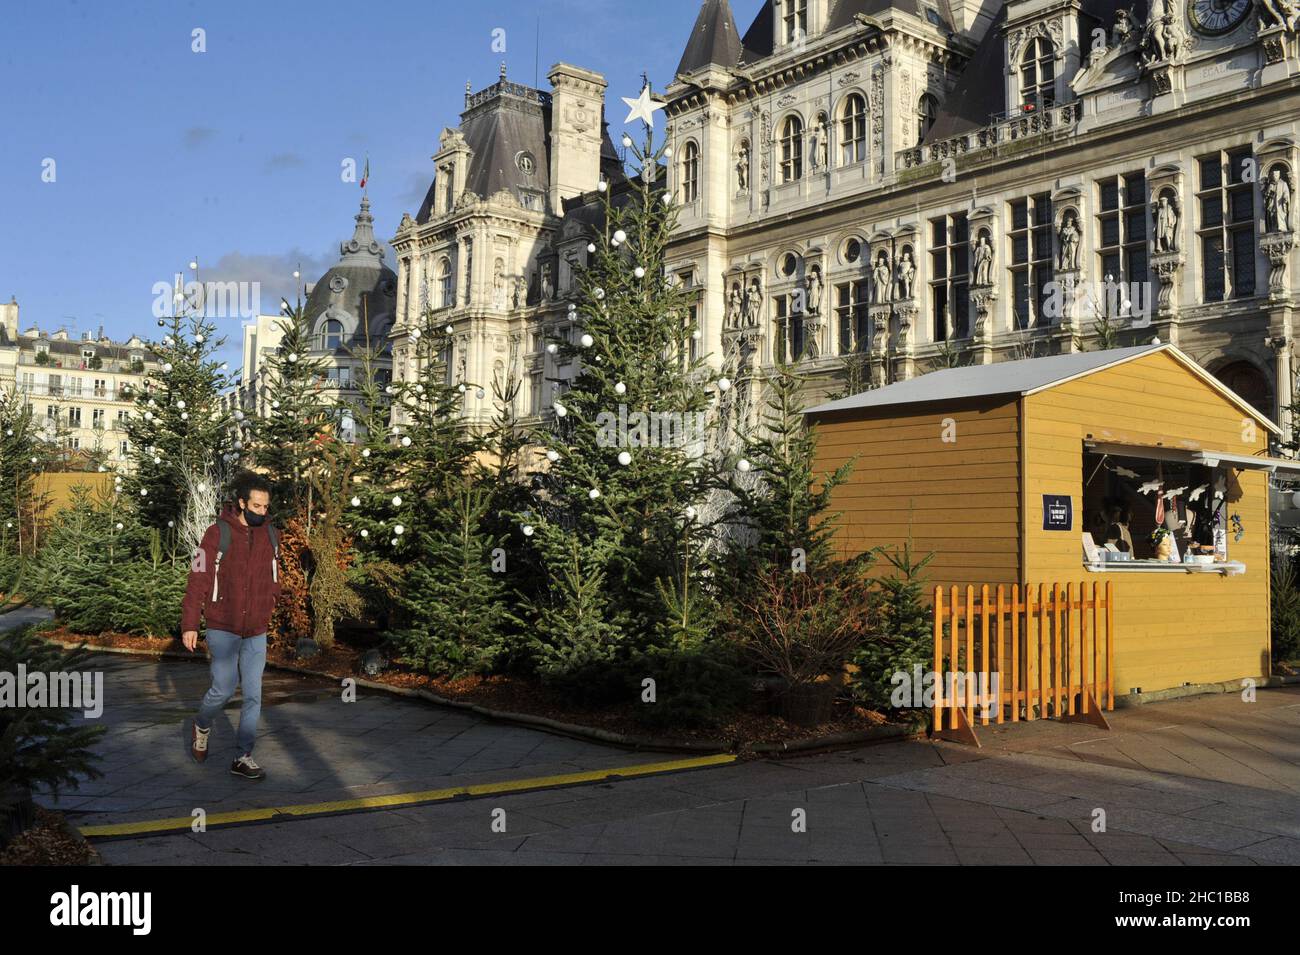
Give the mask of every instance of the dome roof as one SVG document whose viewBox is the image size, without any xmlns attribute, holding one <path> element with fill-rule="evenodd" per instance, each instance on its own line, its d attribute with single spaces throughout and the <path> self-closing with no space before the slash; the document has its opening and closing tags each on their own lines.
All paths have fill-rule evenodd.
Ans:
<svg viewBox="0 0 1300 955">
<path fill-rule="evenodd" d="M 341 260 L 317 281 L 308 297 L 306 313 L 314 336 L 319 336 L 327 321 L 338 321 L 342 326 L 344 347 L 365 346 L 367 324 L 371 343 L 381 346 L 395 317 L 397 275 L 384 264 L 384 249 L 375 237 L 368 198 L 363 196 L 352 239 L 340 243 Z"/>
</svg>

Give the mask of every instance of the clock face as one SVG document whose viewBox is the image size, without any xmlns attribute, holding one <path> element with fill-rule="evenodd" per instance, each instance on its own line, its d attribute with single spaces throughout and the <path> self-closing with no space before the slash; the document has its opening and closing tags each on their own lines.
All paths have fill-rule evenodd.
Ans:
<svg viewBox="0 0 1300 955">
<path fill-rule="evenodd" d="M 1212 36 L 1219 36 L 1232 31 L 1245 22 L 1252 6 L 1252 0 L 1191 0 L 1189 14 L 1192 26 L 1200 33 Z"/>
</svg>

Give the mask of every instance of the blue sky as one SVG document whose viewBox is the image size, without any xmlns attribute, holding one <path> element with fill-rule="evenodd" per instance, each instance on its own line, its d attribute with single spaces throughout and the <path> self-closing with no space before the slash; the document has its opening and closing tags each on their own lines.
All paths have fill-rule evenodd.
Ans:
<svg viewBox="0 0 1300 955">
<path fill-rule="evenodd" d="M 537 76 L 543 89 L 548 67 L 561 60 L 602 72 L 608 78 L 607 111 L 616 142 L 626 113 L 618 96 L 635 96 L 644 69 L 659 90 L 670 80 L 699 8 L 699 0 L 541 0 L 292 2 L 42 0 L 9 7 L 0 63 L 4 147 L 0 151 L 0 300 L 18 297 L 22 325 L 96 332 L 101 323 L 113 338 L 154 335 L 153 288 L 198 257 L 203 279 L 261 281 L 263 312 L 289 291 L 296 262 L 311 281 L 337 259 L 338 242 L 349 237 L 361 190 L 339 178 L 344 157 L 371 160 L 370 196 L 379 238 L 390 238 L 404 210 L 414 212 L 432 177 L 431 157 L 442 127 L 457 124 L 467 78 L 477 90 L 495 82 L 503 58 L 513 80 L 532 85 L 538 24 Z M 238 362 L 239 320 L 218 323 L 228 342 L 222 354 Z M 759 5 L 758 0 L 733 2 L 742 32 Z M 193 29 L 206 31 L 206 53 L 191 52 Z M 492 51 L 493 29 L 505 29 L 506 53 Z M 42 182 L 44 160 L 55 160 L 55 182 Z"/>
</svg>

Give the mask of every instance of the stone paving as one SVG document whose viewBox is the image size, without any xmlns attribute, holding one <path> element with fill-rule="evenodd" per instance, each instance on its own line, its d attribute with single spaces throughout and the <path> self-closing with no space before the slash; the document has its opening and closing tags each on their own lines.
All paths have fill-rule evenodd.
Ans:
<svg viewBox="0 0 1300 955">
<path fill-rule="evenodd" d="M 1254 704 L 1233 695 L 1206 696 L 1115 711 L 1110 734 L 1089 725 L 1046 722 L 978 728 L 984 748 L 913 739 L 809 757 L 741 762 L 714 768 L 474 799 L 97 843 L 110 864 L 863 864 L 1251 865 L 1300 863 L 1300 686 L 1260 692 Z M 214 753 L 202 767 L 189 760 L 182 728 L 208 682 L 204 663 L 97 654 L 93 663 L 106 673 L 104 777 L 57 801 L 79 825 L 187 816 L 197 806 L 211 813 L 637 765 L 676 757 L 625 751 L 488 721 L 473 715 L 363 690 L 355 703 L 342 703 L 338 686 L 267 670 L 257 756 L 270 778 L 254 783 L 228 774 L 234 726 L 222 719 L 214 727 Z M 1097 809 L 1105 811 L 1106 832 L 1091 829 Z M 494 810 L 504 810 L 505 833 L 493 830 Z M 806 832 L 791 831 L 797 810 L 806 817 Z M 224 714 L 238 720 L 238 696 Z"/>
</svg>

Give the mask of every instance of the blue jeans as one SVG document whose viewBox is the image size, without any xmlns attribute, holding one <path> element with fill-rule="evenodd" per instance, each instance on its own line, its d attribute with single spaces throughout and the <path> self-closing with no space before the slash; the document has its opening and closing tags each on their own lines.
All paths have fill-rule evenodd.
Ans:
<svg viewBox="0 0 1300 955">
<path fill-rule="evenodd" d="M 267 638 L 265 634 L 254 637 L 244 638 L 226 631 L 209 629 L 206 634 L 210 655 L 211 686 L 204 696 L 195 723 L 202 729 L 210 729 L 213 720 L 236 691 L 237 686 L 242 686 L 242 705 L 236 741 L 239 755 L 251 754 L 261 707 L 261 683 L 266 660 Z"/>
</svg>

